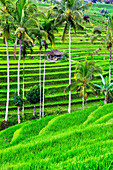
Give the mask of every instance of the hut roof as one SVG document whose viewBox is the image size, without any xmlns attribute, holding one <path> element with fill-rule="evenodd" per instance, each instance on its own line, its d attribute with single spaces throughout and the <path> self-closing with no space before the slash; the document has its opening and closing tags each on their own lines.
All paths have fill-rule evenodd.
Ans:
<svg viewBox="0 0 113 170">
<path fill-rule="evenodd" d="M 52 50 L 48 52 L 45 53 L 48 55 L 57 55 L 55 56 L 59 55 L 63 55 L 66 54 L 57 50 Z"/>
</svg>

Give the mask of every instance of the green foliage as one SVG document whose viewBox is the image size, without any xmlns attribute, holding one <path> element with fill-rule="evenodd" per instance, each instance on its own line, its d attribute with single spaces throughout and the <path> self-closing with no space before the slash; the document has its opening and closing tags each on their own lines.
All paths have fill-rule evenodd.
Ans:
<svg viewBox="0 0 113 170">
<path fill-rule="evenodd" d="M 25 101 L 21 96 L 22 95 L 18 96 L 16 91 L 14 97 L 14 102 L 15 106 L 17 106 L 22 107 L 22 106 Z"/>
<path fill-rule="evenodd" d="M 96 83 L 92 84 L 98 93 L 99 90 L 100 93 L 105 95 L 105 104 L 109 101 L 108 96 L 108 94 L 110 98 L 110 95 L 112 98 L 112 95 L 111 95 L 113 90 L 113 83 L 109 83 L 108 76 L 105 77 L 105 78 L 100 74 L 102 81 L 102 85 L 98 84 L 94 84 Z"/>
<path fill-rule="evenodd" d="M 40 100 L 40 86 L 38 85 L 34 85 L 36 86 L 31 87 L 29 91 L 27 92 L 27 96 L 26 97 L 30 104 L 35 104 L 39 102 Z"/>
</svg>

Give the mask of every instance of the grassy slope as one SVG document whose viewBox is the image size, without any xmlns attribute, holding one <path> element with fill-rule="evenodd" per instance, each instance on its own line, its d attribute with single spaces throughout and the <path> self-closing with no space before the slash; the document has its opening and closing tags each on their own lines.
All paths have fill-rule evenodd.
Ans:
<svg viewBox="0 0 113 170">
<path fill-rule="evenodd" d="M 43 170 L 47 169 L 52 170 L 60 169 L 71 170 L 87 170 L 92 169 L 98 170 L 105 169 L 103 170 L 113 169 L 113 163 L 112 165 L 113 155 L 113 121 L 111 121 L 112 116 L 109 116 L 113 109 L 113 104 L 109 104 L 99 108 L 95 106 L 83 111 L 77 111 L 70 114 L 58 115 L 54 117 L 49 116 L 40 120 L 36 120 L 32 122 L 25 123 L 18 126 L 17 125 L 1 132 L 0 133 L 1 141 L 4 137 L 4 146 L 2 142 L 0 145 L 1 149 L 0 154 L 0 169 L 7 170 L 12 170 L 10 169 L 19 170 L 33 170 L 38 169 Z M 83 123 L 89 121 L 90 117 L 90 123 Z M 5 139 L 9 140 L 8 144 Z M 108 115 L 107 119 L 104 118 Z M 100 118 L 102 121 L 101 123 Z M 7 134 L 10 133 L 10 135 Z"/>
</svg>

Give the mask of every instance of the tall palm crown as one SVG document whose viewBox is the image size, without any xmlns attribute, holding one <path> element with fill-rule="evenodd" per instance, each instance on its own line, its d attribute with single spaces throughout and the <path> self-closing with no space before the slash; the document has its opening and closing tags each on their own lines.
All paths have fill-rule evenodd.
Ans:
<svg viewBox="0 0 113 170">
<path fill-rule="evenodd" d="M 73 28 L 75 33 L 76 33 L 76 29 L 78 28 L 83 30 L 83 26 L 79 24 L 82 22 L 82 14 L 83 16 L 82 12 L 85 8 L 86 9 L 91 6 L 91 3 L 86 4 L 81 6 L 82 2 L 83 1 L 76 0 L 78 1 L 72 0 L 61 0 L 61 2 L 57 2 L 57 6 L 53 7 L 53 10 L 56 11 L 57 16 L 56 19 L 56 23 L 59 25 L 63 23 L 64 21 L 65 23 L 64 31 L 63 34 L 62 39 L 64 42 L 66 33 L 68 30 L 68 26 L 70 22 L 71 27 Z"/>
</svg>

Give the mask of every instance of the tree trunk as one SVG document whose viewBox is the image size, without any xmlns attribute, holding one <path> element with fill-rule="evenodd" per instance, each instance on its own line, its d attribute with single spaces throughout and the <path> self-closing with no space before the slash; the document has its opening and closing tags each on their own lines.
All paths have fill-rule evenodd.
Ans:
<svg viewBox="0 0 113 170">
<path fill-rule="evenodd" d="M 109 64 L 109 85 L 111 81 L 111 59 L 112 51 L 112 47 L 110 47 L 110 51 Z"/>
<path fill-rule="evenodd" d="M 82 102 L 82 107 L 84 110 L 84 94 L 82 98 L 83 99 Z"/>
<path fill-rule="evenodd" d="M 18 81 L 17 85 L 18 93 L 18 97 L 20 94 L 20 76 L 19 78 L 20 72 L 20 67 L 21 53 L 21 37 L 20 39 L 20 43 L 19 54 L 18 67 L 18 78 L 17 76 Z M 18 105 L 18 119 L 20 119 L 19 113 L 20 115 L 19 107 Z M 20 122 L 20 120 L 17 121 Z"/>
<path fill-rule="evenodd" d="M 44 117 L 44 94 L 45 82 L 45 57 L 44 59 L 44 68 L 43 81 L 43 100 L 42 113 L 42 117 Z"/>
<path fill-rule="evenodd" d="M 23 100 L 24 98 L 24 57 L 23 59 Z M 24 115 L 24 104 L 23 102 L 22 111 L 22 115 Z"/>
<path fill-rule="evenodd" d="M 40 58 L 39 69 L 39 79 L 40 91 L 40 105 L 39 118 L 41 118 L 41 56 L 40 54 Z"/>
<path fill-rule="evenodd" d="M 71 51 L 70 53 L 71 47 L 71 33 L 70 35 L 71 28 L 70 21 L 69 23 L 69 86 L 71 83 Z M 71 91 L 69 91 L 69 102 L 68 113 L 71 113 Z"/>
<path fill-rule="evenodd" d="M 105 97 L 104 104 L 107 104 L 107 92 L 103 93 L 105 94 Z"/>
<path fill-rule="evenodd" d="M 18 124 L 20 124 L 20 113 L 19 106 L 17 106 L 18 114 Z"/>
<path fill-rule="evenodd" d="M 7 97 L 6 108 L 5 121 L 7 121 L 8 117 L 8 113 L 9 99 L 9 60 L 8 47 L 8 40 L 6 41 L 7 55 Z"/>
<path fill-rule="evenodd" d="M 36 104 L 34 106 L 33 116 L 35 116 Z"/>
</svg>

